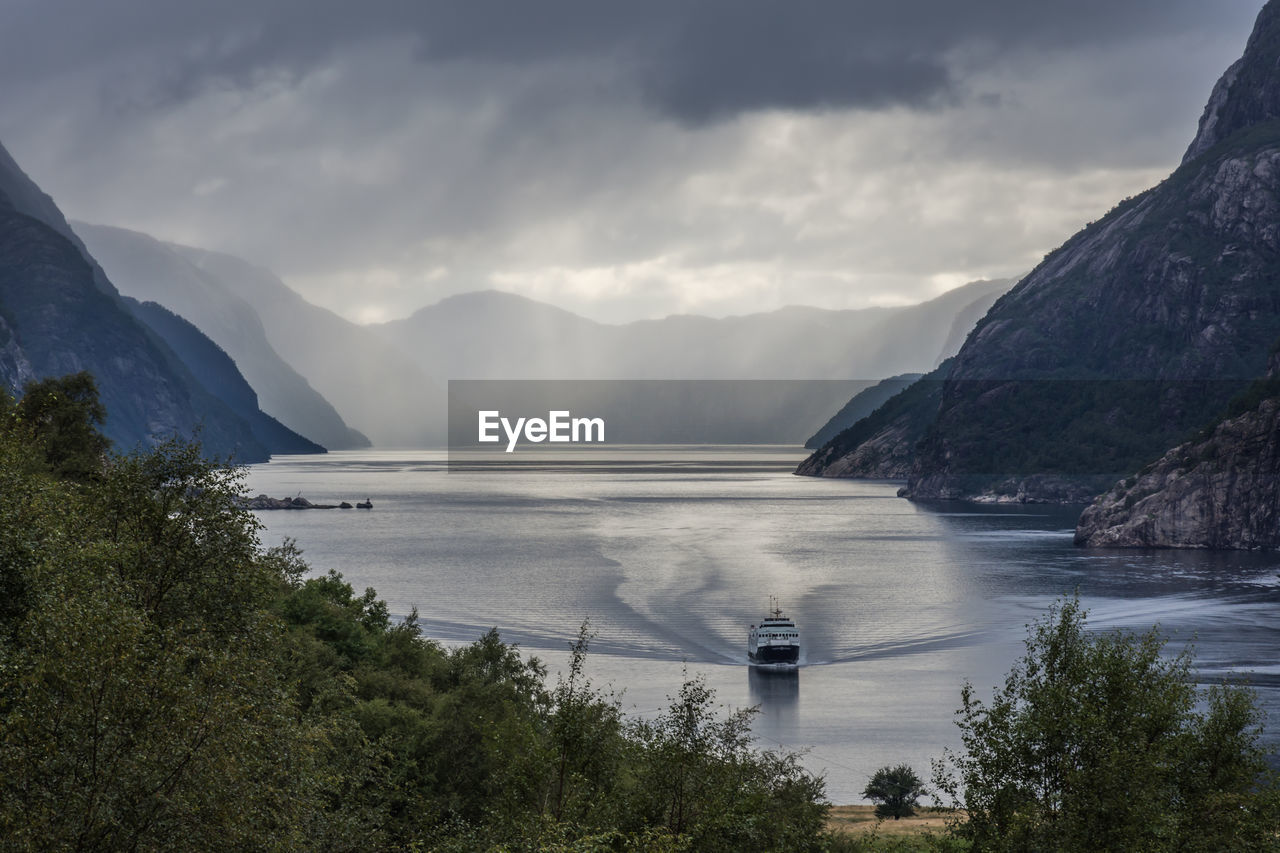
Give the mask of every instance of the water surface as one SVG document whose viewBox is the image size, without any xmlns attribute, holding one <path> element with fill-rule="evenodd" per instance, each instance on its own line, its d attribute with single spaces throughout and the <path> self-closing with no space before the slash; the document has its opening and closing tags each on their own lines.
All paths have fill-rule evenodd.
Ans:
<svg viewBox="0 0 1280 853">
<path fill-rule="evenodd" d="M 1248 673 L 1266 709 L 1268 729 L 1280 729 L 1280 557 L 1242 552 L 1084 551 L 1071 544 L 1077 508 L 912 503 L 896 497 L 898 484 L 801 478 L 790 474 L 805 452 L 797 447 L 611 447 L 579 451 L 570 464 L 539 456 L 509 469 L 449 470 L 444 451 L 368 451 L 285 457 L 249 469 L 248 489 L 278 497 L 300 494 L 318 504 L 372 499 L 374 510 L 261 511 L 264 545 L 294 537 L 315 570 L 339 569 L 358 590 L 372 585 L 397 615 L 416 607 L 426 634 L 446 642 L 471 641 L 492 626 L 557 669 L 584 617 L 597 633 L 588 671 L 598 685 L 613 684 L 629 714 L 653 714 L 677 691 L 685 672 L 703 674 L 726 706 L 760 705 L 755 731 L 762 745 L 807 749 L 806 765 L 825 774 L 833 802 L 855 802 L 876 767 L 905 761 L 927 776 L 931 759 L 959 743 L 953 717 L 965 679 L 986 690 L 998 683 L 1021 650 L 1026 625 L 1062 594 L 1078 589 L 1096 627 L 1146 629 L 1157 622 L 1178 647 L 1195 639 L 1199 679 L 1213 683 L 1232 673 Z M 766 676 L 745 666 L 746 631 L 764 615 L 769 595 L 776 595 L 803 632 L 803 669 L 791 677 Z M 1274 751 L 1280 740 L 1272 730 L 1266 740 Z"/>
</svg>

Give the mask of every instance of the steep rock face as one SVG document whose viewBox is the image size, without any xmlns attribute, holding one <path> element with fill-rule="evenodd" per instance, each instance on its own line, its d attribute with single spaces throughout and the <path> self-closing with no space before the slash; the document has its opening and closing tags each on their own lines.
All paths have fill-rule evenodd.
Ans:
<svg viewBox="0 0 1280 853">
<path fill-rule="evenodd" d="M 1198 132 L 1184 156 L 1183 163 L 1194 159 L 1215 145 L 1241 130 L 1280 117 L 1280 68 L 1274 60 L 1280 53 L 1280 8 L 1269 2 L 1260 12 L 1242 58 L 1227 70 L 1214 88 L 1199 124 Z"/>
<path fill-rule="evenodd" d="M 796 474 L 807 476 L 877 479 L 905 479 L 913 468 L 917 446 L 936 416 L 941 394 L 941 382 L 950 368 L 950 361 L 978 321 L 1008 288 L 998 287 L 987 291 L 960 309 L 954 318 L 932 372 L 926 376 L 910 374 L 890 378 L 856 395 L 805 443 L 805 447 L 817 451 L 797 467 Z M 893 404 L 879 412 L 890 400 Z M 921 384 L 915 382 L 922 378 L 928 380 Z"/>
<path fill-rule="evenodd" d="M 1087 507 L 1078 522 L 1075 543 L 1092 547 L 1146 547 L 1248 549 L 1280 547 L 1280 398 L 1273 397 L 1263 400 L 1254 411 L 1220 422 L 1209 437 L 1178 446 L 1137 476 L 1121 481 Z"/>
<path fill-rule="evenodd" d="M 1153 459 L 1220 413 L 1229 399 L 1265 370 L 1268 346 L 1280 335 L 1280 124 L 1280 13 L 1274 0 L 1262 11 L 1245 55 L 1220 82 L 1186 162 L 1162 184 L 1122 204 L 1068 241 L 992 307 L 961 349 L 910 476 L 906 493 L 914 498 L 981 497 L 1011 491 L 1027 500 L 1078 500 Z"/>
<path fill-rule="evenodd" d="M 115 289 L 66 223 L 58 209 L 0 147 L 0 377 L 9 392 L 19 392 L 26 380 L 87 370 L 94 375 L 108 416 L 103 431 L 124 451 L 177 435 L 190 437 L 197 434 L 208 453 L 248 462 L 266 460 L 269 454 L 244 421 L 205 390 L 170 348 L 127 311 Z"/>
<path fill-rule="evenodd" d="M 838 448 L 821 448 L 802 463 L 794 473 L 804 476 L 816 476 L 836 478 L 881 479 L 902 480 L 909 474 L 914 457 L 911 448 L 920 437 L 912 428 L 913 424 L 909 418 L 899 417 L 889 421 L 847 452 L 841 453 Z"/>
<path fill-rule="evenodd" d="M 260 408 L 292 430 L 335 450 L 369 446 L 368 439 L 348 426 L 336 410 L 274 349 L 254 308 L 215 277 L 197 268 L 181 254 L 181 247 L 166 244 L 138 232 L 77 222 L 73 226 L 122 294 L 163 306 L 191 323 L 234 360 L 239 372 L 256 393 L 255 409 Z"/>
</svg>

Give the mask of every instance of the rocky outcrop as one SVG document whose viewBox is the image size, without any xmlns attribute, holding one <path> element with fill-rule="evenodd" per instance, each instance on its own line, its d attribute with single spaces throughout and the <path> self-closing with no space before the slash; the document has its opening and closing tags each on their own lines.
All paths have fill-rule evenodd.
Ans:
<svg viewBox="0 0 1280 853">
<path fill-rule="evenodd" d="M 850 453 L 842 453 L 835 447 L 824 447 L 805 460 L 794 473 L 804 476 L 816 476 L 836 478 L 885 479 L 901 480 L 907 478 L 912 462 L 910 424 L 907 419 L 899 418 L 878 430 L 866 440 L 857 444 Z"/>
<path fill-rule="evenodd" d="M 1227 69 L 1214 88 L 1200 122 L 1197 135 L 1185 153 L 1183 162 L 1189 162 L 1238 132 L 1280 117 L 1280 69 L 1275 60 L 1280 53 L 1280 8 L 1269 2 L 1260 12 L 1242 58 Z"/>
<path fill-rule="evenodd" d="M 1248 413 L 1220 422 L 1208 437 L 1176 447 L 1138 475 L 1123 480 L 1093 502 L 1082 514 L 1075 535 L 1076 544 L 1092 547 L 1129 547 L 1255 549 L 1280 547 L 1280 398 L 1270 397 Z"/>
</svg>

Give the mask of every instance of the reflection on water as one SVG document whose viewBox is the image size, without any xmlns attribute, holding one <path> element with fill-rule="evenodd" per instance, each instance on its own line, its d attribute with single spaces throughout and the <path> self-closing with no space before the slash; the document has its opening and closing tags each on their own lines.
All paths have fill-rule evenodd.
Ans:
<svg viewBox="0 0 1280 853">
<path fill-rule="evenodd" d="M 800 685 L 801 673 L 799 668 L 784 670 L 747 666 L 748 700 L 750 704 L 758 707 L 754 730 L 759 734 L 769 733 L 770 739 L 782 742 L 796 730 L 800 704 Z"/>
<path fill-rule="evenodd" d="M 1026 626 L 1056 597 L 1078 589 L 1094 627 L 1145 630 L 1157 623 L 1178 645 L 1194 639 L 1199 678 L 1210 683 L 1231 672 L 1250 671 L 1267 716 L 1269 742 L 1274 750 L 1280 728 L 1280 559 L 1269 553 L 1082 550 L 1071 545 L 1076 511 L 1069 508 L 908 502 L 895 497 L 896 484 L 799 478 L 789 474 L 804 452 L 791 448 L 614 448 L 584 464 L 471 474 L 446 472 L 443 453 L 342 452 L 316 457 L 288 457 L 250 469 L 249 491 L 304 496 L 318 503 L 372 496 L 374 511 L 262 512 L 265 545 L 296 537 L 315 570 L 339 569 L 357 589 L 373 586 L 397 614 L 416 606 L 427 634 L 451 642 L 473 639 L 492 626 L 557 667 L 584 617 L 597 633 L 588 665 L 594 679 L 621 687 L 636 714 L 665 706 L 687 669 L 704 674 L 726 704 L 761 706 L 755 729 L 764 742 L 810 747 L 809 766 L 825 772 L 835 801 L 854 801 L 876 767 L 907 761 L 923 774 L 944 746 L 957 745 L 953 714 L 965 679 L 983 691 L 998 683 L 1021 650 Z M 755 673 L 744 665 L 747 629 L 766 611 L 770 594 L 797 623 L 805 637 L 802 673 Z"/>
<path fill-rule="evenodd" d="M 778 669 L 746 666 L 748 678 L 748 691 L 752 703 L 770 710 L 777 709 L 794 709 L 799 700 L 800 668 Z"/>
</svg>

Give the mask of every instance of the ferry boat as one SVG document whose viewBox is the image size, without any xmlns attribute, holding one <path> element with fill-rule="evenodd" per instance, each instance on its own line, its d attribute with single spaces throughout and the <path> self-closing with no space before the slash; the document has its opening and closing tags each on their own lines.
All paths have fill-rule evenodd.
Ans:
<svg viewBox="0 0 1280 853">
<path fill-rule="evenodd" d="M 783 615 L 775 597 L 771 596 L 769 615 L 757 626 L 752 624 L 748 638 L 748 657 L 751 664 L 758 666 L 770 666 L 778 668 L 790 668 L 798 666 L 800 647 L 800 636 L 799 631 L 793 620 Z"/>
</svg>

